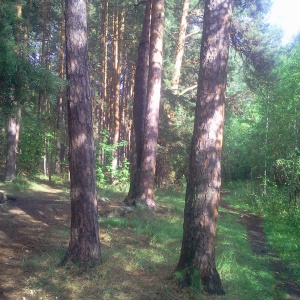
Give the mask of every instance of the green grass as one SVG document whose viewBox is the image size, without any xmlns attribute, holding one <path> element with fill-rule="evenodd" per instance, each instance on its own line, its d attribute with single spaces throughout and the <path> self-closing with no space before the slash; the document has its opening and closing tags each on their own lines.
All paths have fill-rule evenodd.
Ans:
<svg viewBox="0 0 300 300">
<path fill-rule="evenodd" d="M 300 223 L 300 206 L 289 206 L 289 198 L 284 191 L 276 187 L 269 187 L 266 196 L 262 196 L 262 188 L 254 182 L 237 182 L 229 184 L 230 193 L 225 196 L 226 200 L 236 208 L 247 211 L 263 215 L 264 221 L 264 230 L 268 240 L 268 242 L 289 269 L 289 277 L 300 284 L 300 239 L 299 235 Z"/>
<path fill-rule="evenodd" d="M 253 254 L 248 243 L 244 226 L 239 223 L 239 216 L 225 209 L 221 209 L 217 230 L 216 253 L 217 266 L 226 292 L 225 296 L 212 297 L 199 292 L 200 286 L 196 277 L 193 287 L 180 290 L 177 285 L 175 270 L 179 257 L 181 244 L 184 201 L 184 193 L 169 189 L 165 190 L 161 189 L 156 191 L 156 202 L 163 206 L 162 212 L 149 214 L 145 209 L 139 207 L 124 217 L 99 217 L 99 222 L 101 230 L 102 256 L 103 260 L 101 264 L 85 267 L 73 265 L 60 267 L 59 264 L 66 251 L 66 247 L 61 247 L 47 254 L 43 253 L 23 257 L 23 269 L 28 279 L 25 288 L 32 295 L 32 299 L 105 299 L 137 299 L 160 299 L 167 300 L 180 299 L 184 300 L 195 299 L 229 299 L 233 300 L 262 299 L 284 299 L 283 293 L 275 289 L 275 280 L 273 274 L 268 270 L 269 263 L 267 259 Z M 109 189 L 101 189 L 99 196 L 108 198 L 111 203 L 122 201 L 126 194 Z M 51 230 L 59 230 L 58 236 L 66 245 L 68 230 L 63 233 L 60 227 Z"/>
<path fill-rule="evenodd" d="M 300 225 L 296 226 L 283 219 L 279 221 L 273 218 L 266 218 L 265 225 L 265 231 L 267 235 L 269 243 L 276 251 L 278 255 L 286 264 L 289 270 L 288 276 L 300 284 L 300 242 L 299 233 Z"/>
<path fill-rule="evenodd" d="M 241 299 L 245 300 L 260 299 L 284 299 L 283 293 L 274 289 L 276 283 L 274 276 L 268 269 L 269 265 L 268 257 L 264 256 L 258 256 L 252 253 L 247 238 L 247 233 L 245 227 L 238 222 L 240 216 L 221 208 L 218 226 L 218 231 L 216 245 L 217 268 L 223 281 L 224 287 L 227 293 L 222 299 Z"/>
</svg>

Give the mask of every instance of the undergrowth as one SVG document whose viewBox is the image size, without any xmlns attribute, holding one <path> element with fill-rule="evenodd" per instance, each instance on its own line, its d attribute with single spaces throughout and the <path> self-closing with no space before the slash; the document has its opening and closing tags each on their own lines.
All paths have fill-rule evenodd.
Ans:
<svg viewBox="0 0 300 300">
<path fill-rule="evenodd" d="M 245 182 L 232 182 L 226 186 L 231 191 L 225 197 L 227 202 L 239 209 L 252 212 L 257 214 L 261 214 L 264 218 L 264 228 L 269 244 L 276 252 L 279 257 L 286 263 L 293 280 L 300 282 L 300 267 L 299 263 L 300 259 L 300 240 L 299 236 L 300 222 L 300 205 L 299 200 L 291 203 L 289 194 L 282 188 L 278 188 L 277 186 L 268 186 L 266 195 L 262 193 L 262 187 L 256 182 Z"/>
</svg>

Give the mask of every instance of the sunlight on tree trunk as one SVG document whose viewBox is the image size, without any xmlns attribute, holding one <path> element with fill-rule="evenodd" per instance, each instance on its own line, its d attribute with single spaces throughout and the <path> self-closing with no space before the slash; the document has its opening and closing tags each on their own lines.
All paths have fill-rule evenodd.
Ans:
<svg viewBox="0 0 300 300">
<path fill-rule="evenodd" d="M 181 22 L 180 25 L 178 39 L 176 53 L 174 69 L 171 85 L 173 92 L 177 91 L 179 87 L 179 83 L 181 67 L 184 53 L 185 42 L 187 25 L 187 18 L 189 10 L 190 0 L 185 0 L 183 1 L 182 10 Z"/>
<path fill-rule="evenodd" d="M 94 165 L 94 149 L 92 115 L 92 106 L 89 77 L 88 62 L 87 28 L 86 9 L 86 1 L 78 0 L 66 0 L 66 53 L 68 86 L 67 90 L 68 112 L 69 136 L 70 158 L 71 196 L 71 235 L 68 249 L 63 262 L 85 262 L 101 259 L 98 222 L 96 183 Z"/>
<path fill-rule="evenodd" d="M 142 32 L 138 50 L 138 55 L 135 75 L 133 111 L 133 128 L 134 132 L 133 137 L 132 154 L 130 176 L 130 186 L 128 194 L 125 200 L 124 200 L 126 204 L 131 205 L 135 204 L 135 201 L 138 195 L 138 191 L 140 183 L 140 174 L 143 146 L 144 127 L 145 119 L 145 111 L 147 103 L 148 78 L 149 62 L 150 38 L 151 17 L 152 0 L 147 0 L 144 16 Z"/>
<path fill-rule="evenodd" d="M 224 292 L 215 264 L 215 244 L 216 224 L 218 213 L 218 205 L 220 197 L 221 179 L 221 156 L 223 133 L 225 93 L 229 42 L 229 32 L 231 20 L 231 0 L 206 0 L 205 4 L 203 33 L 201 46 L 199 78 L 194 128 L 190 155 L 189 172 L 186 191 L 182 245 L 180 258 L 177 268 L 183 275 L 182 285 L 189 285 L 197 278 L 201 279 L 204 291 L 213 294 L 223 294 Z"/>
<path fill-rule="evenodd" d="M 19 82 L 14 83 L 14 101 L 17 101 L 17 106 L 12 108 L 12 112 L 8 119 L 7 140 L 7 152 L 6 159 L 5 180 L 12 180 L 16 179 L 17 173 L 16 169 L 17 167 L 17 155 L 16 157 L 19 142 L 20 126 L 22 110 L 22 106 L 20 102 L 22 88 Z M 17 20 L 15 28 L 15 38 L 16 42 L 15 51 L 18 55 L 23 56 L 21 43 L 22 39 L 21 37 L 22 31 L 22 27 L 21 23 L 22 21 L 23 7 L 21 3 L 17 3 L 15 8 L 17 13 Z"/>
<path fill-rule="evenodd" d="M 18 112 L 13 112 L 9 118 L 8 122 L 7 139 L 7 154 L 6 161 L 5 180 L 12 180 L 16 179 L 17 171 L 16 173 L 17 163 L 17 153 L 19 141 L 20 126 L 21 116 L 21 104 L 18 104 L 17 111 Z"/>
<path fill-rule="evenodd" d="M 102 11 L 101 15 L 102 19 L 101 29 L 100 42 L 100 48 L 102 52 L 101 61 L 101 71 L 100 69 L 101 77 L 101 95 L 99 112 L 99 118 L 98 123 L 99 121 L 98 133 L 99 137 L 104 128 L 105 118 L 106 118 L 104 105 L 106 100 L 107 100 L 107 64 L 108 56 L 107 58 L 108 50 L 107 40 L 108 28 L 108 2 L 107 0 L 103 0 L 102 3 Z M 104 155 L 103 151 L 100 155 L 100 158 L 103 163 L 104 160 Z"/>
<path fill-rule="evenodd" d="M 113 138 L 112 145 L 113 143 L 112 158 L 112 183 L 115 180 L 114 175 L 117 170 L 118 164 L 118 147 L 120 132 L 120 86 L 122 66 L 123 54 L 123 49 L 124 29 L 125 31 L 124 22 L 124 10 L 119 11 L 119 7 L 117 4 L 115 10 L 114 30 L 115 34 L 114 35 L 114 53 L 115 57 L 114 72 L 114 93 L 113 97 L 114 101 L 113 109 L 114 125 L 113 134 Z"/>
<path fill-rule="evenodd" d="M 63 113 L 64 109 L 63 102 L 65 91 L 64 86 L 60 91 L 57 101 L 57 110 L 56 117 L 57 115 L 56 124 L 56 147 L 55 168 L 54 172 L 58 174 L 62 172 L 61 164 L 62 160 L 61 158 L 63 139 L 63 120 L 64 122 Z M 61 7 L 61 12 L 60 33 L 60 38 L 59 61 L 59 77 L 64 80 L 65 72 L 65 50 L 64 52 L 65 46 L 65 27 L 63 14 L 64 12 L 64 2 L 62 2 Z"/>
<path fill-rule="evenodd" d="M 161 86 L 163 47 L 164 17 L 164 1 L 156 0 L 152 2 L 152 12 L 150 40 L 149 67 L 147 104 L 145 116 L 145 122 L 143 142 L 143 147 L 141 167 L 141 178 L 140 189 L 138 199 L 150 209 L 154 209 L 156 205 L 154 198 L 154 181 L 156 160 L 156 156 L 158 133 L 158 127 L 159 109 L 161 93 Z"/>
</svg>

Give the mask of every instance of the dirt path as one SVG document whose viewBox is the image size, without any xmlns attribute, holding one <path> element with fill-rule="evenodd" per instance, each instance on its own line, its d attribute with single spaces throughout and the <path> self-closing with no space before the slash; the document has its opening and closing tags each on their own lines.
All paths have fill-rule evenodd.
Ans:
<svg viewBox="0 0 300 300">
<path fill-rule="evenodd" d="M 257 255 L 264 255 L 269 257 L 270 265 L 271 270 L 275 275 L 277 282 L 277 288 L 284 289 L 287 295 L 289 300 L 296 300 L 300 299 L 300 286 L 296 282 L 284 277 L 290 273 L 289 269 L 285 266 L 284 262 L 280 260 L 277 254 L 269 247 L 266 236 L 263 229 L 263 219 L 259 216 L 252 214 L 244 212 L 239 211 L 233 208 L 224 201 L 222 199 L 221 203 L 221 207 L 240 215 L 240 223 L 246 227 L 247 231 L 248 240 L 250 243 L 253 253 Z"/>
<path fill-rule="evenodd" d="M 28 279 L 24 271 L 24 266 L 27 258 L 37 254 L 50 252 L 54 247 L 58 247 L 65 243 L 65 239 L 59 238 L 55 233 L 59 228 L 63 229 L 68 226 L 69 214 L 69 204 L 64 198 L 60 191 L 41 184 L 41 192 L 19 192 L 13 194 L 18 198 L 14 201 L 8 201 L 0 206 L 0 246 L 1 250 L 0 261 L 0 299 L 7 300 L 14 299 L 30 299 L 32 292 L 24 287 L 28 286 Z"/>
</svg>

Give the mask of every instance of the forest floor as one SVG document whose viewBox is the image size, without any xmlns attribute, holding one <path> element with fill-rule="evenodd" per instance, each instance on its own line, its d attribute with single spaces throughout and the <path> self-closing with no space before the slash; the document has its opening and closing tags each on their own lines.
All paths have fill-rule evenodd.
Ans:
<svg viewBox="0 0 300 300">
<path fill-rule="evenodd" d="M 247 237 L 251 247 L 252 252 L 256 255 L 260 256 L 264 256 L 268 257 L 270 262 L 269 266 L 271 270 L 275 276 L 277 285 L 274 289 L 283 289 L 285 292 L 288 299 L 295 300 L 300 299 L 300 285 L 288 277 L 287 277 L 290 271 L 282 260 L 280 260 L 278 256 L 274 250 L 268 245 L 267 238 L 264 232 L 263 225 L 263 221 L 262 217 L 254 214 L 244 212 L 237 210 L 232 207 L 227 203 L 225 201 L 221 201 L 221 206 L 227 210 L 240 215 L 240 223 L 246 227 L 247 233 Z"/>
<path fill-rule="evenodd" d="M 85 292 L 85 296 L 77 296 L 72 284 L 79 286 L 78 289 L 84 290 L 86 283 L 82 280 L 82 284 L 60 276 L 68 271 L 63 269 L 57 273 L 52 266 L 57 259 L 53 254 L 58 249 L 62 249 L 57 255 L 62 256 L 66 249 L 69 235 L 70 206 L 68 191 L 48 185 L 44 182 L 40 182 L 37 190 L 14 191 L 15 201 L 9 201 L 1 205 L 0 212 L 0 299 L 6 300 L 51 299 L 77 300 L 85 299 L 200 299 L 179 289 L 171 275 L 174 271 L 174 265 L 167 267 L 161 266 L 136 268 L 134 272 L 130 272 L 130 267 L 125 271 L 113 261 L 118 259 L 116 252 L 110 260 L 109 253 L 115 235 L 122 235 L 122 239 L 114 243 L 114 247 L 143 247 L 147 248 L 147 238 L 139 235 L 138 241 L 130 228 L 122 231 L 122 229 L 115 230 L 109 227 L 101 228 L 101 234 L 102 251 L 107 253 L 103 259 L 103 263 L 108 265 L 109 269 L 106 274 L 93 271 L 93 278 L 89 275 L 76 269 L 71 270 L 74 276 L 81 276 L 88 280 L 104 281 L 107 286 L 114 282 L 114 288 L 118 289 L 118 293 L 111 293 L 105 298 L 105 287 L 89 287 Z M 268 267 L 276 279 L 276 287 L 271 287 L 285 292 L 285 299 L 300 299 L 300 289 L 298 285 L 288 278 L 289 271 L 273 250 L 269 248 L 262 226 L 262 219 L 258 216 L 238 211 L 229 206 L 226 202 L 222 200 L 221 204 L 223 208 L 220 217 L 225 214 L 237 214 L 239 223 L 245 226 L 248 240 L 251 245 L 253 255 L 268 256 L 270 263 Z M 131 211 L 125 209 L 122 201 L 123 195 L 113 201 L 101 201 L 99 213 L 102 218 L 110 216 L 126 218 L 131 218 Z M 168 219 L 169 210 L 163 204 L 151 218 L 155 219 L 158 215 Z M 204 294 L 201 299 L 219 299 L 219 297 L 211 297 Z M 0 188 L 4 190 L 9 194 L 13 194 L 4 185 Z M 50 280 L 44 273 L 54 272 Z M 31 262 L 38 257 L 42 260 L 36 264 Z M 128 265 L 132 261 L 127 251 Z M 83 295 L 83 291 L 79 291 L 77 295 Z M 168 297 L 167 290 L 172 291 Z"/>
</svg>

